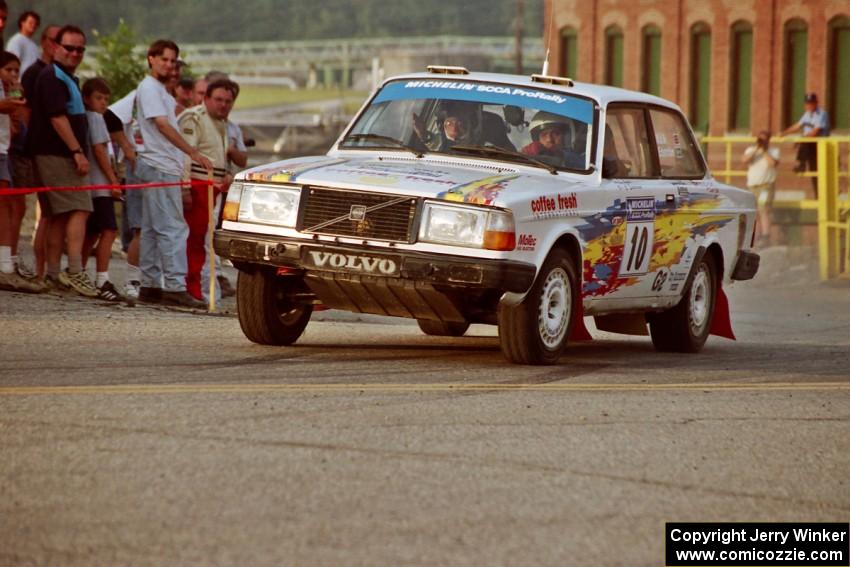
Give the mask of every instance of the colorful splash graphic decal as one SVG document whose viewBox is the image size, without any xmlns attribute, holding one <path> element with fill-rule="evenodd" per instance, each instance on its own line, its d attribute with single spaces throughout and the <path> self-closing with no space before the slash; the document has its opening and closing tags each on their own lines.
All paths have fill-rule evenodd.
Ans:
<svg viewBox="0 0 850 567">
<path fill-rule="evenodd" d="M 472 204 L 489 205 L 493 204 L 498 197 L 501 191 L 505 189 L 512 181 L 520 176 L 515 174 L 513 175 L 498 175 L 459 185 L 438 194 L 437 197 L 448 201 L 463 202 Z"/>
<path fill-rule="evenodd" d="M 322 160 L 298 161 L 279 166 L 250 173 L 245 178 L 250 181 L 283 182 L 294 182 L 298 176 L 309 171 L 347 162 L 349 160 L 342 158 L 334 158 L 336 159 Z"/>
<path fill-rule="evenodd" d="M 604 296 L 639 282 L 641 277 L 619 274 L 626 243 L 628 221 L 622 223 L 622 218 L 626 213 L 626 202 L 619 199 L 603 212 L 585 219 L 585 224 L 579 226 L 578 230 L 586 243 L 583 270 L 583 296 Z M 689 241 L 716 232 L 734 219 L 730 214 L 712 214 L 711 211 L 719 206 L 719 199 L 714 195 L 691 194 L 685 203 L 678 208 L 662 201 L 657 201 L 652 250 L 647 273 L 652 273 L 664 268 L 670 268 L 680 263 Z"/>
</svg>

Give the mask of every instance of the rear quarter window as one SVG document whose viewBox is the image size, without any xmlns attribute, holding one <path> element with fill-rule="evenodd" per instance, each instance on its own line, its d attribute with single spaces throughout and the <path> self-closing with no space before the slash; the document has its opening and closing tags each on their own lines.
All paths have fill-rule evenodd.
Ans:
<svg viewBox="0 0 850 567">
<path fill-rule="evenodd" d="M 650 108 L 650 116 L 655 138 L 662 178 L 702 178 L 705 174 L 705 169 L 699 148 L 688 127 L 683 117 L 677 112 L 655 108 Z"/>
</svg>

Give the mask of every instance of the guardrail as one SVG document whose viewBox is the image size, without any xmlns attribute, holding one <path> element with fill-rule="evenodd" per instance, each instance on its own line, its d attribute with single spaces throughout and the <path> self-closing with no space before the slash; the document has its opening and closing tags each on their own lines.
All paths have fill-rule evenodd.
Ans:
<svg viewBox="0 0 850 567">
<path fill-rule="evenodd" d="M 840 179 L 850 178 L 850 136 L 832 136 L 828 137 L 771 137 L 771 144 L 810 142 L 817 144 L 817 171 L 796 173 L 800 177 L 817 178 L 817 199 L 776 199 L 773 205 L 775 209 L 803 211 L 817 211 L 819 269 L 821 281 L 841 277 L 850 277 L 850 200 L 847 192 L 840 193 Z M 732 183 L 733 178 L 746 177 L 747 170 L 732 169 L 736 154 L 740 164 L 743 148 L 733 155 L 733 144 L 752 145 L 756 137 L 746 136 L 706 136 L 700 139 L 708 157 L 710 144 L 724 144 L 724 168 L 713 172 L 715 177 L 724 179 L 726 183 Z M 845 169 L 841 170 L 839 158 L 843 149 L 845 153 Z"/>
</svg>

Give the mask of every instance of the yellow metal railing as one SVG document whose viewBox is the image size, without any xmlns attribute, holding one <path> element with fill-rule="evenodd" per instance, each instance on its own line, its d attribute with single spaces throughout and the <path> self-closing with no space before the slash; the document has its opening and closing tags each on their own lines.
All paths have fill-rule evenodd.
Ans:
<svg viewBox="0 0 850 567">
<path fill-rule="evenodd" d="M 773 206 L 779 209 L 805 211 L 803 210 L 817 210 L 819 260 L 820 276 L 822 280 L 840 277 L 850 277 L 850 201 L 847 194 L 840 196 L 839 179 L 850 178 L 850 136 L 831 136 L 827 137 L 773 137 L 770 142 L 775 145 L 804 142 L 813 142 L 817 144 L 817 172 L 797 173 L 801 177 L 817 177 L 817 199 L 775 200 Z M 714 176 L 731 184 L 733 178 L 746 176 L 747 170 L 732 169 L 737 154 L 737 162 L 742 164 L 743 147 L 733 155 L 733 145 L 753 145 L 756 137 L 746 136 L 706 136 L 701 139 L 708 157 L 709 144 L 724 144 L 724 169 L 713 171 Z M 839 157 L 842 147 L 846 150 L 845 169 L 841 170 Z"/>
</svg>

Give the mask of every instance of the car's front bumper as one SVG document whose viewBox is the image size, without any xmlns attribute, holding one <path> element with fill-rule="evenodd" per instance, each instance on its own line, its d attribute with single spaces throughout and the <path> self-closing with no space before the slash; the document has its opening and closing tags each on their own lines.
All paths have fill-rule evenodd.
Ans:
<svg viewBox="0 0 850 567">
<path fill-rule="evenodd" d="M 425 284 L 482 288 L 521 293 L 527 291 L 535 279 L 536 269 L 533 264 L 511 260 L 473 258 L 414 251 L 329 243 L 239 232 L 221 229 L 215 232 L 214 245 L 216 252 L 237 264 L 263 265 L 301 269 L 309 274 L 327 278 L 336 275 L 346 279 L 371 278 L 384 279 L 387 283 L 418 282 Z"/>
</svg>

